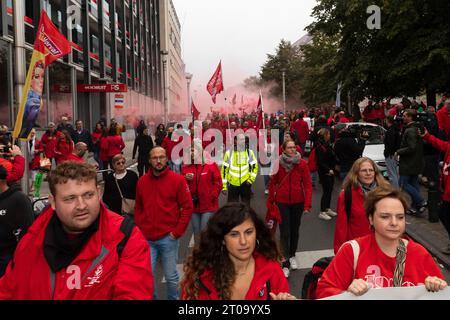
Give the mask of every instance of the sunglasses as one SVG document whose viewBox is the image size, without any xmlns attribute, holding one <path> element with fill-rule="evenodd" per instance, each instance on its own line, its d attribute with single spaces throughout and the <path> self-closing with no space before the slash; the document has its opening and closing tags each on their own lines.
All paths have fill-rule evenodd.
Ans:
<svg viewBox="0 0 450 320">
<path fill-rule="evenodd" d="M 114 163 L 118 165 L 125 164 L 125 161 L 117 161 L 118 162 Z"/>
</svg>

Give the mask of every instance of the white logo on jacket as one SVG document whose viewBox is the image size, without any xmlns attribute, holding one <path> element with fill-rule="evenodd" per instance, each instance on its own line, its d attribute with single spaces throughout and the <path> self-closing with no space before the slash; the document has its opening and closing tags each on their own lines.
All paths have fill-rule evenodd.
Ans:
<svg viewBox="0 0 450 320">
<path fill-rule="evenodd" d="M 100 282 L 100 280 L 99 280 L 103 272 L 103 265 L 101 264 L 96 270 L 93 277 L 88 277 L 89 283 L 84 287 L 91 287 L 95 284 L 101 283 Z"/>
<path fill-rule="evenodd" d="M 0 216 L 5 216 L 7 212 L 5 209 L 1 209 L 3 210 L 0 210 Z"/>
</svg>

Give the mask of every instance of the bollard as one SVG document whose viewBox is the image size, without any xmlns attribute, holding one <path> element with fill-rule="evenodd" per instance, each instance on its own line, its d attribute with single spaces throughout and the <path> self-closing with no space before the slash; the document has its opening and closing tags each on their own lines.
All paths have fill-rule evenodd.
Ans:
<svg viewBox="0 0 450 320">
<path fill-rule="evenodd" d="M 441 200 L 441 196 L 439 190 L 438 190 L 434 181 L 430 181 L 430 183 L 428 191 L 428 209 L 429 221 L 433 223 L 439 222 L 439 204 Z"/>
</svg>

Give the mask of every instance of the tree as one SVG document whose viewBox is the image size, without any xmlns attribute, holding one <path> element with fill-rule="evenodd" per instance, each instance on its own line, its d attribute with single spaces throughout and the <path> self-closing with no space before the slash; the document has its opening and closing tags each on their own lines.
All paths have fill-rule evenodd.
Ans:
<svg viewBox="0 0 450 320">
<path fill-rule="evenodd" d="M 313 41 L 309 44 L 302 46 L 303 59 L 301 63 L 300 71 L 303 77 L 300 82 L 301 86 L 302 97 L 307 104 L 312 105 L 318 105 L 328 103 L 335 100 L 336 93 L 338 82 L 336 66 L 337 62 L 337 54 L 340 37 L 336 36 L 330 37 L 322 33 L 318 32 L 313 35 Z"/>
<path fill-rule="evenodd" d="M 332 0 L 319 0 L 311 15 L 317 20 L 306 29 L 312 34 L 322 33 L 327 36 L 340 38 L 337 54 L 335 58 L 336 78 L 343 83 L 343 92 L 350 92 L 353 99 L 360 100 L 367 96 L 376 100 L 404 95 L 415 96 L 427 91 L 429 97 L 435 97 L 435 93 L 447 92 L 450 85 L 450 22 L 447 16 L 450 8 L 450 2 L 433 0 L 348 0 L 344 1 Z M 366 11 L 369 6 L 375 4 L 381 8 L 381 29 L 370 30 L 366 23 L 369 15 Z"/>
<path fill-rule="evenodd" d="M 301 60 L 301 52 L 299 48 L 292 45 L 289 41 L 281 40 L 280 44 L 279 44 L 275 55 L 268 54 L 266 63 L 262 66 L 260 74 L 261 79 L 264 84 L 275 82 L 276 85 L 271 89 L 271 93 L 273 96 L 280 97 L 282 96 L 282 72 L 284 69 L 285 73 L 286 97 L 294 103 L 298 103 L 301 97 L 300 90 L 300 86 L 301 74 L 300 70 Z"/>
</svg>

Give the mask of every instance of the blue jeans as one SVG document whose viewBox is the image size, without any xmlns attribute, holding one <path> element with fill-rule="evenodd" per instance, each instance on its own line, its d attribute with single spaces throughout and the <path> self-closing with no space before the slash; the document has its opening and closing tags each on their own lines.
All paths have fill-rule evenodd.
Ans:
<svg viewBox="0 0 450 320">
<path fill-rule="evenodd" d="M 179 277 L 178 272 L 176 268 L 178 256 L 179 240 L 173 240 L 168 235 L 156 241 L 148 241 L 151 251 L 151 256 L 152 272 L 154 276 L 157 262 L 159 254 L 161 257 L 162 266 L 167 285 L 167 300 L 179 300 L 179 293 L 178 289 L 179 281 Z M 154 297 L 154 301 L 158 299 L 156 287 L 155 283 Z"/>
<path fill-rule="evenodd" d="M 313 186 L 317 186 L 319 178 L 318 173 L 316 172 L 311 172 L 312 184 Z"/>
<path fill-rule="evenodd" d="M 205 213 L 193 213 L 192 216 L 191 221 L 193 228 L 194 233 L 194 237 L 196 237 L 200 236 L 201 231 L 205 229 L 208 221 L 212 216 L 215 213 L 211 212 L 207 212 Z"/>
<path fill-rule="evenodd" d="M 394 159 L 395 158 L 391 156 L 386 158 L 385 159 L 388 176 L 393 187 L 399 188 L 399 173 L 398 162 Z"/>
<path fill-rule="evenodd" d="M 404 191 L 405 191 L 411 196 L 412 202 L 412 208 L 414 208 L 418 209 L 418 207 L 424 203 L 424 200 L 420 192 L 420 188 L 418 180 L 418 176 L 400 176 L 400 180 L 399 181 L 400 185 Z"/>
</svg>

